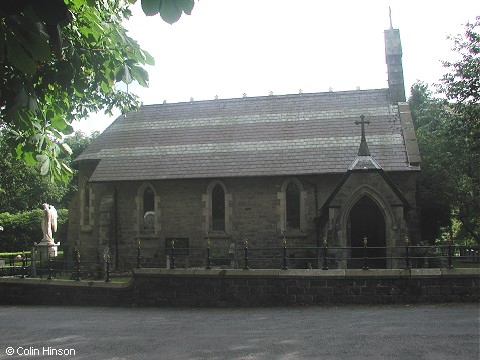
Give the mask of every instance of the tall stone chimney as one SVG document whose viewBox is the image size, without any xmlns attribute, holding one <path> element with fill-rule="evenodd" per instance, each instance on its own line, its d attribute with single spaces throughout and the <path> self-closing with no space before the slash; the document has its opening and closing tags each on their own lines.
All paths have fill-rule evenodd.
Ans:
<svg viewBox="0 0 480 360">
<path fill-rule="evenodd" d="M 390 92 L 391 102 L 396 105 L 397 103 L 406 101 L 402 61 L 402 50 L 399 30 L 391 28 L 384 31 L 385 41 L 385 49 L 388 77 L 388 84 Z"/>
</svg>

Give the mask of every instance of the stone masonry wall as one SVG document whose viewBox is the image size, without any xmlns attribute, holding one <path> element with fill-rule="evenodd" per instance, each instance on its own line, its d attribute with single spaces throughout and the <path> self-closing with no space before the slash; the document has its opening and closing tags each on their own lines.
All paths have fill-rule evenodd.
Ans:
<svg viewBox="0 0 480 360">
<path fill-rule="evenodd" d="M 98 282 L 7 278 L 0 278 L 0 304 L 37 304 L 111 306 L 197 306 L 220 307 L 271 306 L 328 305 L 335 304 L 403 304 L 459 302 L 480 302 L 480 269 L 431 269 L 406 271 L 402 270 L 329 270 L 325 271 L 319 270 L 182 270 L 136 269 L 133 280 L 127 284 Z"/>
<path fill-rule="evenodd" d="M 139 228 L 140 218 L 139 191 L 145 186 L 146 182 L 97 183 L 91 184 L 91 206 L 92 216 L 91 225 L 82 226 L 79 219 L 82 215 L 81 204 L 77 196 L 70 209 L 68 241 L 63 243 L 67 248 L 80 250 L 83 259 L 87 261 L 108 243 L 112 256 L 118 255 L 121 259 L 134 259 L 136 255 L 136 241 L 140 238 L 143 256 L 156 258 L 158 266 L 164 266 L 166 255 L 165 238 L 188 238 L 190 248 L 206 249 L 207 238 L 211 240 L 212 248 L 219 253 L 227 254 L 229 245 L 234 242 L 237 248 L 243 247 L 243 240 L 248 239 L 251 248 L 282 246 L 283 237 L 287 237 L 288 247 L 301 246 L 316 246 L 319 240 L 316 232 L 314 220 L 320 208 L 338 183 L 342 175 L 326 175 L 324 176 L 304 176 L 296 178 L 301 185 L 302 209 L 302 229 L 294 231 L 287 230 L 283 233 L 281 217 L 281 193 L 283 183 L 295 177 L 267 177 L 204 179 L 160 180 L 147 182 L 154 190 L 155 194 L 155 229 L 150 233 L 143 233 Z M 228 226 L 225 232 L 209 231 L 207 212 L 207 190 L 212 181 L 221 181 L 226 190 Z M 409 199 L 414 201 L 414 175 L 392 174 L 392 178 Z M 93 170 L 80 168 L 81 175 L 88 176 Z M 289 253 L 290 257 L 294 255 L 299 259 L 308 255 L 304 253 Z M 306 262 L 297 266 L 302 267 L 308 266 Z M 194 257 L 195 250 L 189 252 Z M 185 266 L 179 262 L 176 266 Z M 113 251 L 116 245 L 118 251 Z"/>
</svg>

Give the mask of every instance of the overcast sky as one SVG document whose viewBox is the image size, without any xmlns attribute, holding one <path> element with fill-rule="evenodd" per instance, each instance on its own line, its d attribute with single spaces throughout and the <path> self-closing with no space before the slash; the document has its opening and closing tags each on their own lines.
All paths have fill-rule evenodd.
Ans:
<svg viewBox="0 0 480 360">
<path fill-rule="evenodd" d="M 143 14 L 139 0 L 133 10 L 134 15 L 125 25 L 131 37 L 137 40 L 143 48 L 154 56 L 157 65 L 148 68 L 151 86 L 147 89 L 131 84 L 129 91 L 136 93 L 144 104 L 169 103 L 220 98 L 236 98 L 244 96 L 267 96 L 271 91 L 275 95 L 316 92 L 383 88 L 387 87 L 387 73 L 384 51 L 384 30 L 390 28 L 389 7 L 391 7 L 393 27 L 400 29 L 403 52 L 404 77 L 408 96 L 410 86 L 418 79 L 430 84 L 437 82 L 445 72 L 440 60 L 453 59 L 452 42 L 446 36 L 463 33 L 465 23 L 480 15 L 480 2 L 473 0 L 442 1 L 436 0 L 341 0 L 332 1 L 308 0 L 197 0 L 191 16 L 184 16 L 174 25 L 165 24 L 158 16 L 148 17 Z M 90 118 L 75 124 L 75 129 L 89 133 L 95 130 L 102 131 L 116 118 L 94 113 Z"/>
</svg>

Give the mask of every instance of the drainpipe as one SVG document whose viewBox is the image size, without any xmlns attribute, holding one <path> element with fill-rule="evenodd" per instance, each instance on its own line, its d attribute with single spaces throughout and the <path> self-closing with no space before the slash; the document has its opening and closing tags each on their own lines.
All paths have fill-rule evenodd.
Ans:
<svg viewBox="0 0 480 360">
<path fill-rule="evenodd" d="M 117 188 L 115 183 L 114 188 L 114 194 L 113 215 L 113 234 L 115 253 L 115 269 L 119 269 L 119 255 L 118 248 L 117 227 Z"/>
</svg>

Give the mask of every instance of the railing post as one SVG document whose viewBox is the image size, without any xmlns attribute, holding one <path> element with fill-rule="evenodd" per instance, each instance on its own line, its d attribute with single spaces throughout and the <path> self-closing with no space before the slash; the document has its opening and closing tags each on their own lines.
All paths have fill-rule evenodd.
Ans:
<svg viewBox="0 0 480 360">
<path fill-rule="evenodd" d="M 368 266 L 367 265 L 367 250 L 368 240 L 366 236 L 363 239 L 363 247 L 364 259 L 364 263 L 363 270 L 369 270 Z"/>
<path fill-rule="evenodd" d="M 49 255 L 48 260 L 48 266 L 49 264 L 48 271 L 48 280 L 51 280 L 52 278 L 52 264 L 53 260 L 52 260 Z"/>
<path fill-rule="evenodd" d="M 448 241 L 448 267 L 449 269 L 453 269 L 454 267 L 453 268 L 452 258 L 453 254 L 452 249 L 452 241 L 453 243 L 451 236 L 449 236 Z"/>
<path fill-rule="evenodd" d="M 9 258 L 10 271 L 10 275 L 13 276 L 15 275 L 15 268 L 14 255 L 10 255 Z"/>
<path fill-rule="evenodd" d="M 410 262 L 409 251 L 409 247 L 410 241 L 408 236 L 406 234 L 405 239 L 406 252 L 405 259 L 405 270 L 410 270 Z"/>
<path fill-rule="evenodd" d="M 170 269 L 175 269 L 175 240 L 172 240 L 171 243 L 171 256 Z"/>
<path fill-rule="evenodd" d="M 328 261 L 327 246 L 328 244 L 326 236 L 323 241 L 323 265 L 322 270 L 328 270 L 327 261 Z"/>
<path fill-rule="evenodd" d="M 105 282 L 110 282 L 110 255 L 107 254 L 106 257 L 106 277 Z"/>
<path fill-rule="evenodd" d="M 42 258 L 42 253 L 40 250 L 38 254 L 39 256 L 40 272 L 40 278 L 43 279 L 44 271 L 43 267 L 44 263 L 43 256 Z"/>
<path fill-rule="evenodd" d="M 141 269 L 141 251 L 140 247 L 141 243 L 140 239 L 137 239 L 136 243 L 137 245 L 137 268 Z"/>
<path fill-rule="evenodd" d="M 209 239 L 207 239 L 207 264 L 206 269 L 209 270 L 211 269 L 211 256 L 210 252 L 211 240 Z"/>
<path fill-rule="evenodd" d="M 77 250 L 75 254 L 76 272 L 75 277 L 75 281 L 80 281 L 81 277 L 80 266 L 80 252 Z"/>
<path fill-rule="evenodd" d="M 25 253 L 22 259 L 22 267 L 21 278 L 25 278 L 26 276 L 26 256 Z"/>
<path fill-rule="evenodd" d="M 287 245 L 287 240 L 284 236 L 283 241 L 283 265 L 282 270 L 287 270 L 287 248 L 286 243 Z"/>
<path fill-rule="evenodd" d="M 37 276 L 36 261 L 37 257 L 36 250 L 36 246 L 35 246 L 31 248 L 30 262 L 30 266 L 29 264 L 30 272 L 29 270 L 30 277 L 35 277 Z"/>
<path fill-rule="evenodd" d="M 248 263 L 248 239 L 245 239 L 244 242 L 244 270 L 249 270 Z"/>
</svg>

